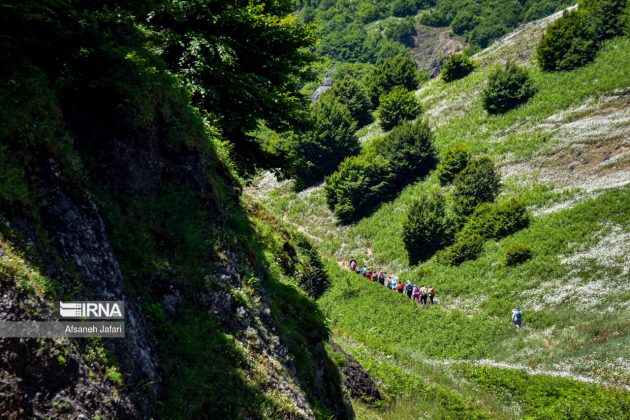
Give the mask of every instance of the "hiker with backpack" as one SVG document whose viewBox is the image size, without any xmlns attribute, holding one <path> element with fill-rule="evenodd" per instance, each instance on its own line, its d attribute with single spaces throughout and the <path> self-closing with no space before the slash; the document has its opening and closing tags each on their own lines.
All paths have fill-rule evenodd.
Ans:
<svg viewBox="0 0 630 420">
<path fill-rule="evenodd" d="M 398 280 L 396 287 L 396 290 L 397 292 L 402 294 L 404 290 L 404 286 L 401 280 Z"/>
<path fill-rule="evenodd" d="M 412 301 L 414 301 L 418 303 L 420 303 L 419 301 L 420 293 L 420 289 L 415 285 L 413 285 L 412 297 Z"/>
<path fill-rule="evenodd" d="M 427 305 L 428 289 L 424 286 L 423 285 L 420 289 L 420 302 L 421 304 L 426 306 Z"/>
<path fill-rule="evenodd" d="M 390 289 L 395 291 L 396 290 L 397 282 L 395 277 L 393 276 L 390 277 L 389 287 Z"/>
<path fill-rule="evenodd" d="M 413 286 L 410 281 L 407 281 L 406 284 L 405 288 L 405 292 L 408 298 L 411 298 L 413 289 Z"/>
<path fill-rule="evenodd" d="M 368 269 L 366 265 L 367 264 L 364 264 L 360 271 L 360 274 L 365 277 L 366 273 Z"/>
<path fill-rule="evenodd" d="M 368 268 L 366 271 L 365 276 L 367 280 L 371 280 L 372 278 L 372 271 Z"/>
<path fill-rule="evenodd" d="M 511 316 L 512 321 L 518 329 L 522 328 L 523 325 L 522 318 L 523 315 L 521 310 L 517 306 L 512 312 L 512 318 Z"/>
<path fill-rule="evenodd" d="M 427 291 L 430 302 L 430 304 L 433 304 L 434 302 L 435 291 L 434 287 L 430 286 Z"/>
</svg>

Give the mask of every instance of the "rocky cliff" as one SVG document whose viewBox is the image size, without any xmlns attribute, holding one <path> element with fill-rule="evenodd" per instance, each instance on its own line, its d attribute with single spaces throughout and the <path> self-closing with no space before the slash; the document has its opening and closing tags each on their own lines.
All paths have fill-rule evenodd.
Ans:
<svg viewBox="0 0 630 420">
<path fill-rule="evenodd" d="M 126 337 L 122 339 L 0 339 L 0 414 L 12 418 L 270 417 L 311 418 L 318 416 L 351 417 L 336 365 L 330 360 L 326 343 L 328 334 L 323 318 L 309 297 L 290 284 L 295 272 L 276 273 L 265 251 L 267 246 L 240 201 L 240 188 L 220 156 L 220 143 L 211 137 L 198 112 L 188 105 L 185 92 L 165 73 L 149 80 L 135 65 L 121 64 L 115 75 L 96 72 L 60 89 L 43 69 L 32 62 L 22 62 L 3 70 L 0 97 L 4 109 L 0 142 L 2 181 L 0 185 L 0 321 L 56 319 L 53 303 L 61 299 L 125 300 L 126 306 Z"/>
</svg>

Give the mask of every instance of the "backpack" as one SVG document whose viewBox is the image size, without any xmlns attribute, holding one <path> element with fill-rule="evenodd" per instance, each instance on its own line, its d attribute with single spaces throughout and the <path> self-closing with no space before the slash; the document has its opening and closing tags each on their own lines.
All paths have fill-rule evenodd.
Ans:
<svg viewBox="0 0 630 420">
<path fill-rule="evenodd" d="M 516 321 L 521 321 L 522 317 L 522 312 L 520 311 L 516 311 L 515 313 L 515 317 Z"/>
<path fill-rule="evenodd" d="M 435 291 L 434 288 L 429 288 L 428 290 L 428 294 L 431 296 L 434 296 L 435 295 Z"/>
<path fill-rule="evenodd" d="M 407 284 L 405 288 L 406 291 L 408 292 L 412 291 L 413 286 L 411 284 Z"/>
</svg>

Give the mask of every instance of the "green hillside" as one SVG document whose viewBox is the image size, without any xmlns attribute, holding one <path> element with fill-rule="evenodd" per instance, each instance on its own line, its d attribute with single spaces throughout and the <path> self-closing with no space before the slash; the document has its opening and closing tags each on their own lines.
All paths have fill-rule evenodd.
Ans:
<svg viewBox="0 0 630 420">
<path fill-rule="evenodd" d="M 630 0 L 494 0 L 102 0 L 0 0 L 0 275 L 0 418 L 83 419 L 563 419 L 630 419 Z M 375 272 L 387 271 L 400 293 L 405 282 L 436 289 L 426 306 L 348 269 L 352 258 Z M 110 320 L 122 333 L 112 338 L 86 301 L 125 308 Z"/>
<path fill-rule="evenodd" d="M 480 257 L 457 266 L 447 266 L 434 259 L 410 267 L 402 237 L 408 207 L 420 194 L 441 189 L 450 197 L 452 187 L 440 187 L 437 171 L 405 188 L 395 199 L 378 202 L 373 213 L 348 225 L 340 224 L 326 205 L 325 191 L 319 186 L 295 193 L 291 181 L 276 182 L 270 174 L 262 175 L 246 190 L 275 214 L 313 240 L 326 258 L 332 289 L 317 301 L 330 321 L 334 339 L 359 360 L 379 381 L 389 399 L 380 407 L 360 406 L 359 415 L 395 418 L 415 416 L 458 418 L 462 417 L 627 418 L 630 375 L 627 353 L 630 336 L 630 290 L 628 286 L 630 190 L 629 144 L 630 42 L 626 36 L 606 41 L 592 63 L 571 71 L 544 73 L 536 64 L 534 51 L 545 29 L 558 16 L 526 25 L 498 43 L 472 57 L 477 66 L 470 76 L 446 84 L 441 78 L 424 83 L 416 93 L 435 136 L 434 143 L 440 153 L 457 144 L 465 145 L 471 154 L 488 156 L 499 165 L 503 186 L 499 202 L 517 194 L 525 203 L 532 217 L 528 227 L 503 239 L 485 241 Z M 538 92 L 526 103 L 507 113 L 492 116 L 484 110 L 480 94 L 496 64 L 512 60 L 527 67 Z M 374 269 L 381 268 L 418 284 L 433 285 L 437 288 L 439 305 L 425 309 L 414 306 L 408 299 L 345 270 L 351 255 Z M 533 258 L 522 264 L 509 267 L 505 262 L 507 247 L 520 242 L 531 248 Z M 360 131 L 364 149 L 384 135 L 377 121 Z M 526 327 L 516 332 L 509 321 L 513 306 L 524 308 Z"/>
</svg>

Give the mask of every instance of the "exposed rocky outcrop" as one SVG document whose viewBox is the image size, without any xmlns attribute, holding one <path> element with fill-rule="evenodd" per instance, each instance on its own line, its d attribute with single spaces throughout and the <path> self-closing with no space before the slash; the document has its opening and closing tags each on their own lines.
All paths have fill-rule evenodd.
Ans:
<svg viewBox="0 0 630 420">
<path fill-rule="evenodd" d="M 381 400 L 383 399 L 377 386 L 368 373 L 353 357 L 341 349 L 341 347 L 335 343 L 333 343 L 333 349 L 337 352 L 342 353 L 346 359 L 346 364 L 343 369 L 344 381 L 344 385 L 349 391 L 352 398 L 355 399 L 370 403 Z"/>
<path fill-rule="evenodd" d="M 407 43 L 412 49 L 412 54 L 419 69 L 426 70 L 431 78 L 435 77 L 439 74 L 442 63 L 452 54 L 461 52 L 465 45 L 463 41 L 460 37 L 455 36 L 449 28 L 435 28 L 417 24 L 414 32 L 411 36 Z"/>
<path fill-rule="evenodd" d="M 333 75 L 334 71 L 331 70 L 326 73 L 320 86 L 314 92 L 311 97 L 311 103 L 316 102 L 326 91 L 332 87 L 333 83 Z"/>
</svg>

